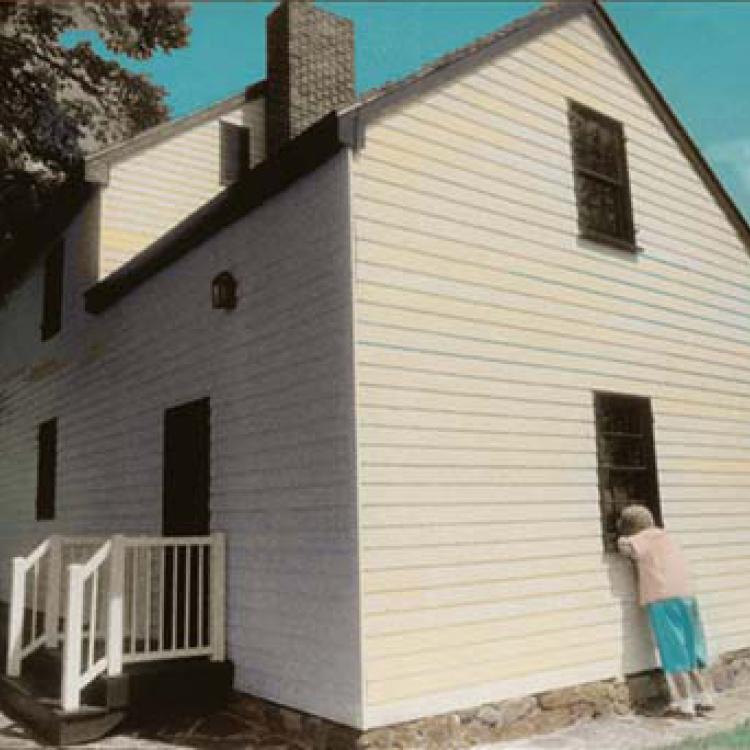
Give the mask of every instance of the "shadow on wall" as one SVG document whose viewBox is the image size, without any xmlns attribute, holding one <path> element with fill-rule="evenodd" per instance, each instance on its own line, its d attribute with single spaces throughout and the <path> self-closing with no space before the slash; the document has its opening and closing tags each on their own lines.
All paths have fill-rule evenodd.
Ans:
<svg viewBox="0 0 750 750">
<path fill-rule="evenodd" d="M 654 646 L 645 610 L 638 602 L 636 571 L 634 563 L 617 554 L 608 553 L 603 556 L 603 562 L 609 579 L 610 593 L 617 603 L 619 609 L 621 625 L 620 662 L 620 672 L 624 675 L 655 669 L 657 665 Z"/>
</svg>

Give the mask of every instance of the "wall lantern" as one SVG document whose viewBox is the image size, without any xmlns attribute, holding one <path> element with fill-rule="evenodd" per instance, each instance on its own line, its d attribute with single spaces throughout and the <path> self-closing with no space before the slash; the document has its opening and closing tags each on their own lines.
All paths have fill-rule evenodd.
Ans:
<svg viewBox="0 0 750 750">
<path fill-rule="evenodd" d="M 230 310 L 235 308 L 237 303 L 237 282 L 233 275 L 226 270 L 216 276 L 212 282 L 212 307 L 215 309 L 221 309 Z"/>
</svg>

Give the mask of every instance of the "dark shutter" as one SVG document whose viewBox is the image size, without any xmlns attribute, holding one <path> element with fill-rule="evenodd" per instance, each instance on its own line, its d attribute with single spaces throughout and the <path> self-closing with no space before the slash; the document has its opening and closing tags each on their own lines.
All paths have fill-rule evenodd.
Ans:
<svg viewBox="0 0 750 750">
<path fill-rule="evenodd" d="M 569 114 L 579 229 L 582 237 L 635 249 L 635 239 L 623 125 L 619 122 L 580 104 L 570 102 Z"/>
<path fill-rule="evenodd" d="M 229 185 L 235 182 L 249 169 L 250 159 L 250 133 L 249 128 L 221 121 L 220 180 L 222 185 Z"/>
<path fill-rule="evenodd" d="M 53 419 L 40 424 L 38 430 L 38 470 L 36 508 L 36 520 L 52 520 L 55 516 L 56 477 L 57 461 L 57 420 Z"/>
<path fill-rule="evenodd" d="M 63 277 L 64 259 L 64 241 L 59 241 L 45 258 L 44 273 L 43 307 L 41 329 L 42 340 L 47 340 L 60 331 L 62 319 Z"/>
<path fill-rule="evenodd" d="M 657 523 L 661 525 L 661 512 L 653 431 L 653 421 L 650 400 L 646 398 L 602 393 L 595 393 L 595 402 L 598 466 L 602 525 L 605 550 L 614 551 L 616 546 L 617 522 L 623 508 L 632 504 L 644 505 L 651 510 Z"/>
</svg>

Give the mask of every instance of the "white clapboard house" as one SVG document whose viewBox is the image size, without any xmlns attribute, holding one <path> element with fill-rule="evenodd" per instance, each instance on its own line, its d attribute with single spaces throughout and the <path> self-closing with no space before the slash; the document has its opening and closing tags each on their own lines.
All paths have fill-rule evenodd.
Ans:
<svg viewBox="0 0 750 750">
<path fill-rule="evenodd" d="M 38 256 L 0 308 L 0 597 L 7 605 L 6 699 L 16 702 L 27 664 L 57 657 L 59 701 L 48 724 L 86 715 L 103 731 L 127 709 L 136 675 L 202 669 L 205 678 L 179 681 L 196 693 L 233 682 L 234 689 L 356 729 L 371 729 L 526 694 L 640 672 L 655 666 L 628 568 L 612 551 L 614 517 L 628 501 L 646 502 L 683 543 L 694 570 L 713 656 L 750 646 L 750 229 L 599 3 L 552 3 L 391 85 L 355 98 L 352 24 L 306 2 L 283 2 L 268 18 L 268 77 L 236 97 L 89 157 L 85 181 L 36 223 L 18 251 Z"/>
</svg>

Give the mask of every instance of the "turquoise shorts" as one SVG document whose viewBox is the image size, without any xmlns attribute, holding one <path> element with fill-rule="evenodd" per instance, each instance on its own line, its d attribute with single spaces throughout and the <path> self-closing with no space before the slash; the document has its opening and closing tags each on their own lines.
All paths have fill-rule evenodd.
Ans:
<svg viewBox="0 0 750 750">
<path fill-rule="evenodd" d="M 659 654 L 662 668 L 666 673 L 676 673 L 695 670 L 706 666 L 707 662 L 706 643 L 695 597 L 677 597 L 647 604 L 648 616 Z"/>
</svg>

